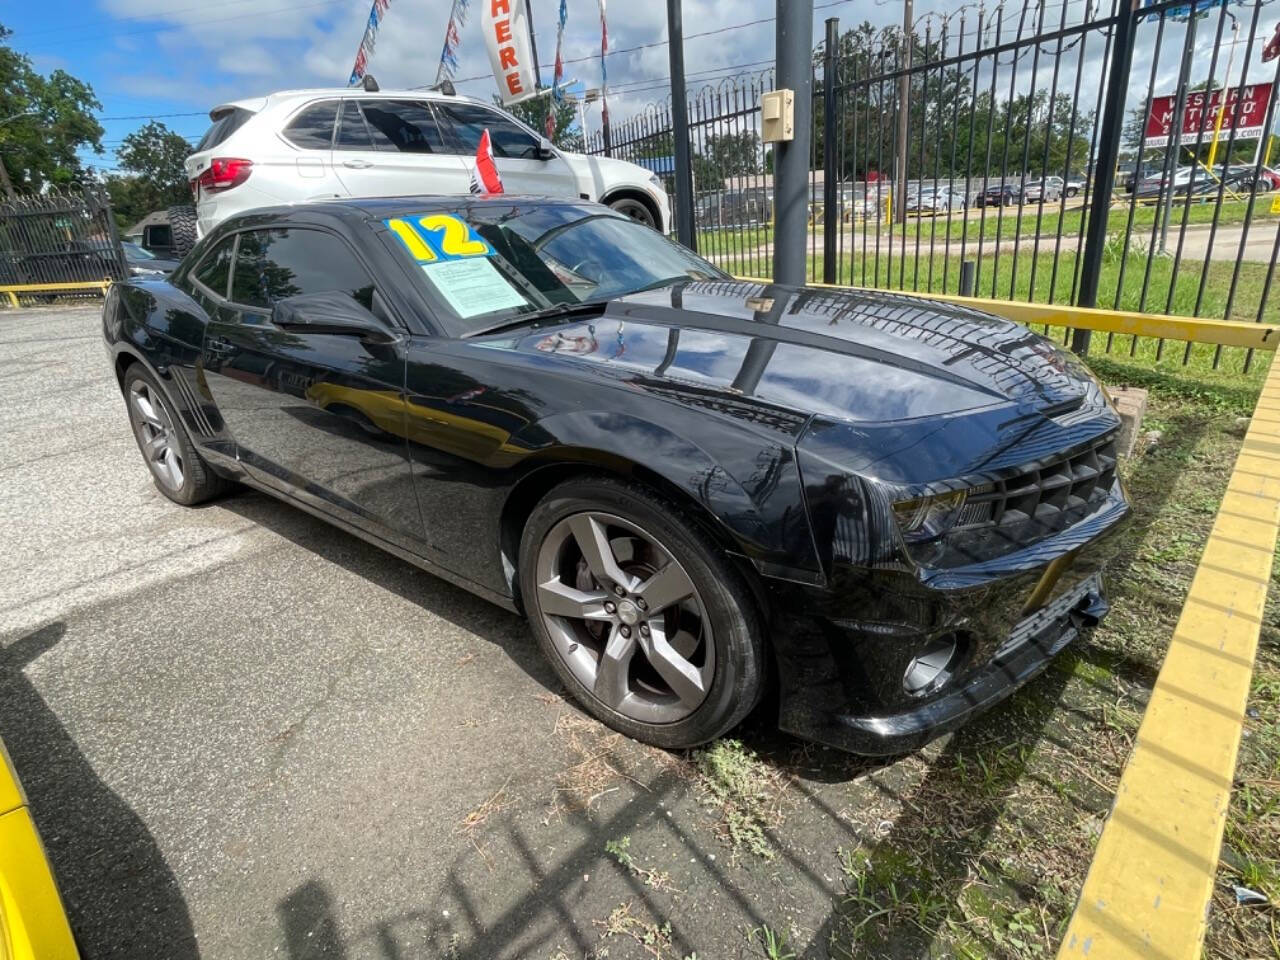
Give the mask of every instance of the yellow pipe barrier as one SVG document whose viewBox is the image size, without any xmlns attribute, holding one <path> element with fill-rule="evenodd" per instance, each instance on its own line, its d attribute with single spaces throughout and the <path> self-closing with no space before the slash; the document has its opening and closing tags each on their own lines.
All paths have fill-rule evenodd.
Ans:
<svg viewBox="0 0 1280 960">
<path fill-rule="evenodd" d="M 17 295 L 21 293 L 51 293 L 96 290 L 104 294 L 113 282 L 108 278 L 98 281 L 0 285 L 0 294 L 5 294 L 13 307 L 20 307 Z"/>
<path fill-rule="evenodd" d="M 1073 915 L 1058 954 L 1059 960 L 1198 960 L 1201 955 L 1244 719 L 1280 520 L 1280 366 L 1272 364 L 1162 666 Z"/>
<path fill-rule="evenodd" d="M 1191 342 L 1207 343 L 1275 352 L 1280 333 L 1275 325 L 1167 315 L 999 300 L 943 294 L 875 289 L 810 283 L 808 287 L 840 289 L 938 301 L 963 305 L 1025 324 L 1059 326 Z M 770 283 L 769 279 L 740 277 L 744 281 Z"/>
</svg>

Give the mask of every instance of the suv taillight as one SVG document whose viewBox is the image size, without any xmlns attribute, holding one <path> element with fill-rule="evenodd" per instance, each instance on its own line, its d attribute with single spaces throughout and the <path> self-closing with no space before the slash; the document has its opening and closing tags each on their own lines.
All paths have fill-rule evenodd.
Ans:
<svg viewBox="0 0 1280 960">
<path fill-rule="evenodd" d="M 252 172 L 252 161 L 238 158 L 214 158 L 207 169 L 201 173 L 197 180 L 192 181 L 193 193 L 197 185 L 210 193 L 231 189 L 245 182 Z"/>
</svg>

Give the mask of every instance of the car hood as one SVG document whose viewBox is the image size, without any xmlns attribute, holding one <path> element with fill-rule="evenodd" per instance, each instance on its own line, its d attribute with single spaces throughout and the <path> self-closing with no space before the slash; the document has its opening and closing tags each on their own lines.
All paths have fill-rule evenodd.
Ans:
<svg viewBox="0 0 1280 960">
<path fill-rule="evenodd" d="M 633 163 L 614 158 L 565 152 L 563 156 L 584 190 L 589 189 L 592 197 L 600 198 L 608 190 L 614 189 L 621 185 L 628 185 L 644 188 L 650 187 L 650 171 Z"/>
<path fill-rule="evenodd" d="M 487 346 L 552 356 L 593 372 L 626 378 L 638 387 L 683 388 L 705 408 L 716 395 L 737 407 L 750 403 L 828 420 L 861 423 L 900 421 L 996 407 L 1053 415 L 1079 406 L 1095 382 L 1073 357 L 1025 327 L 962 306 L 884 293 L 841 291 L 730 281 L 690 282 L 612 300 L 601 316 L 488 341 Z"/>
</svg>

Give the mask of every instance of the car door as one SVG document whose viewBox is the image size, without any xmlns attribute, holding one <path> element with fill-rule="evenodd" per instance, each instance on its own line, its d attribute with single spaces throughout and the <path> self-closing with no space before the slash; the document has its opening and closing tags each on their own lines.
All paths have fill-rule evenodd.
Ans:
<svg viewBox="0 0 1280 960">
<path fill-rule="evenodd" d="M 322 199 L 340 196 L 345 192 L 332 164 L 332 144 L 340 102 L 334 98 L 307 104 L 292 116 L 282 131 L 282 136 L 297 149 L 293 162 L 292 176 L 296 178 L 298 198 L 307 200 Z M 288 176 L 289 172 L 282 167 L 281 176 Z"/>
<path fill-rule="evenodd" d="M 405 435 L 403 393 L 405 358 L 401 343 L 373 343 L 353 335 L 288 331 L 272 323 L 273 303 L 303 293 L 344 292 L 396 329 L 367 266 L 341 237 L 318 228 L 290 226 L 241 231 L 237 236 L 229 292 L 222 309 L 210 312 L 202 358 L 206 382 L 235 445 L 235 456 L 255 478 L 371 533 L 408 547 L 421 539 L 421 520 L 412 486 Z"/>
<path fill-rule="evenodd" d="M 343 101 L 333 152 L 334 166 L 348 194 L 357 197 L 392 196 L 419 194 L 466 194 L 469 189 L 469 170 L 458 155 L 447 148 L 430 105 L 418 101 L 367 98 L 362 100 L 353 98 Z"/>
<path fill-rule="evenodd" d="M 440 100 L 434 103 L 452 140 L 453 146 L 464 159 L 469 174 L 474 167 L 476 152 L 484 130 L 488 129 L 497 169 L 502 180 L 504 192 L 513 194 L 579 197 L 580 191 L 577 179 L 566 160 L 556 150 L 543 156 L 540 149 L 541 139 L 501 112 L 473 103 Z"/>
</svg>

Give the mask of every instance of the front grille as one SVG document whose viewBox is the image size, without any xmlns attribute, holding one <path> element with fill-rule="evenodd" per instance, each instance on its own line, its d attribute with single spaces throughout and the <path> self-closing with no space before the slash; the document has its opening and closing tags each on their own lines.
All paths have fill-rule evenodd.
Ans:
<svg viewBox="0 0 1280 960">
<path fill-rule="evenodd" d="M 1046 527 L 1055 527 L 1065 514 L 1074 513 L 1107 495 L 1114 482 L 1117 459 L 1114 436 L 1107 436 L 1087 450 L 991 484 L 986 484 L 971 491 L 961 511 L 955 528 L 1020 524 L 1033 519 Z"/>
</svg>

